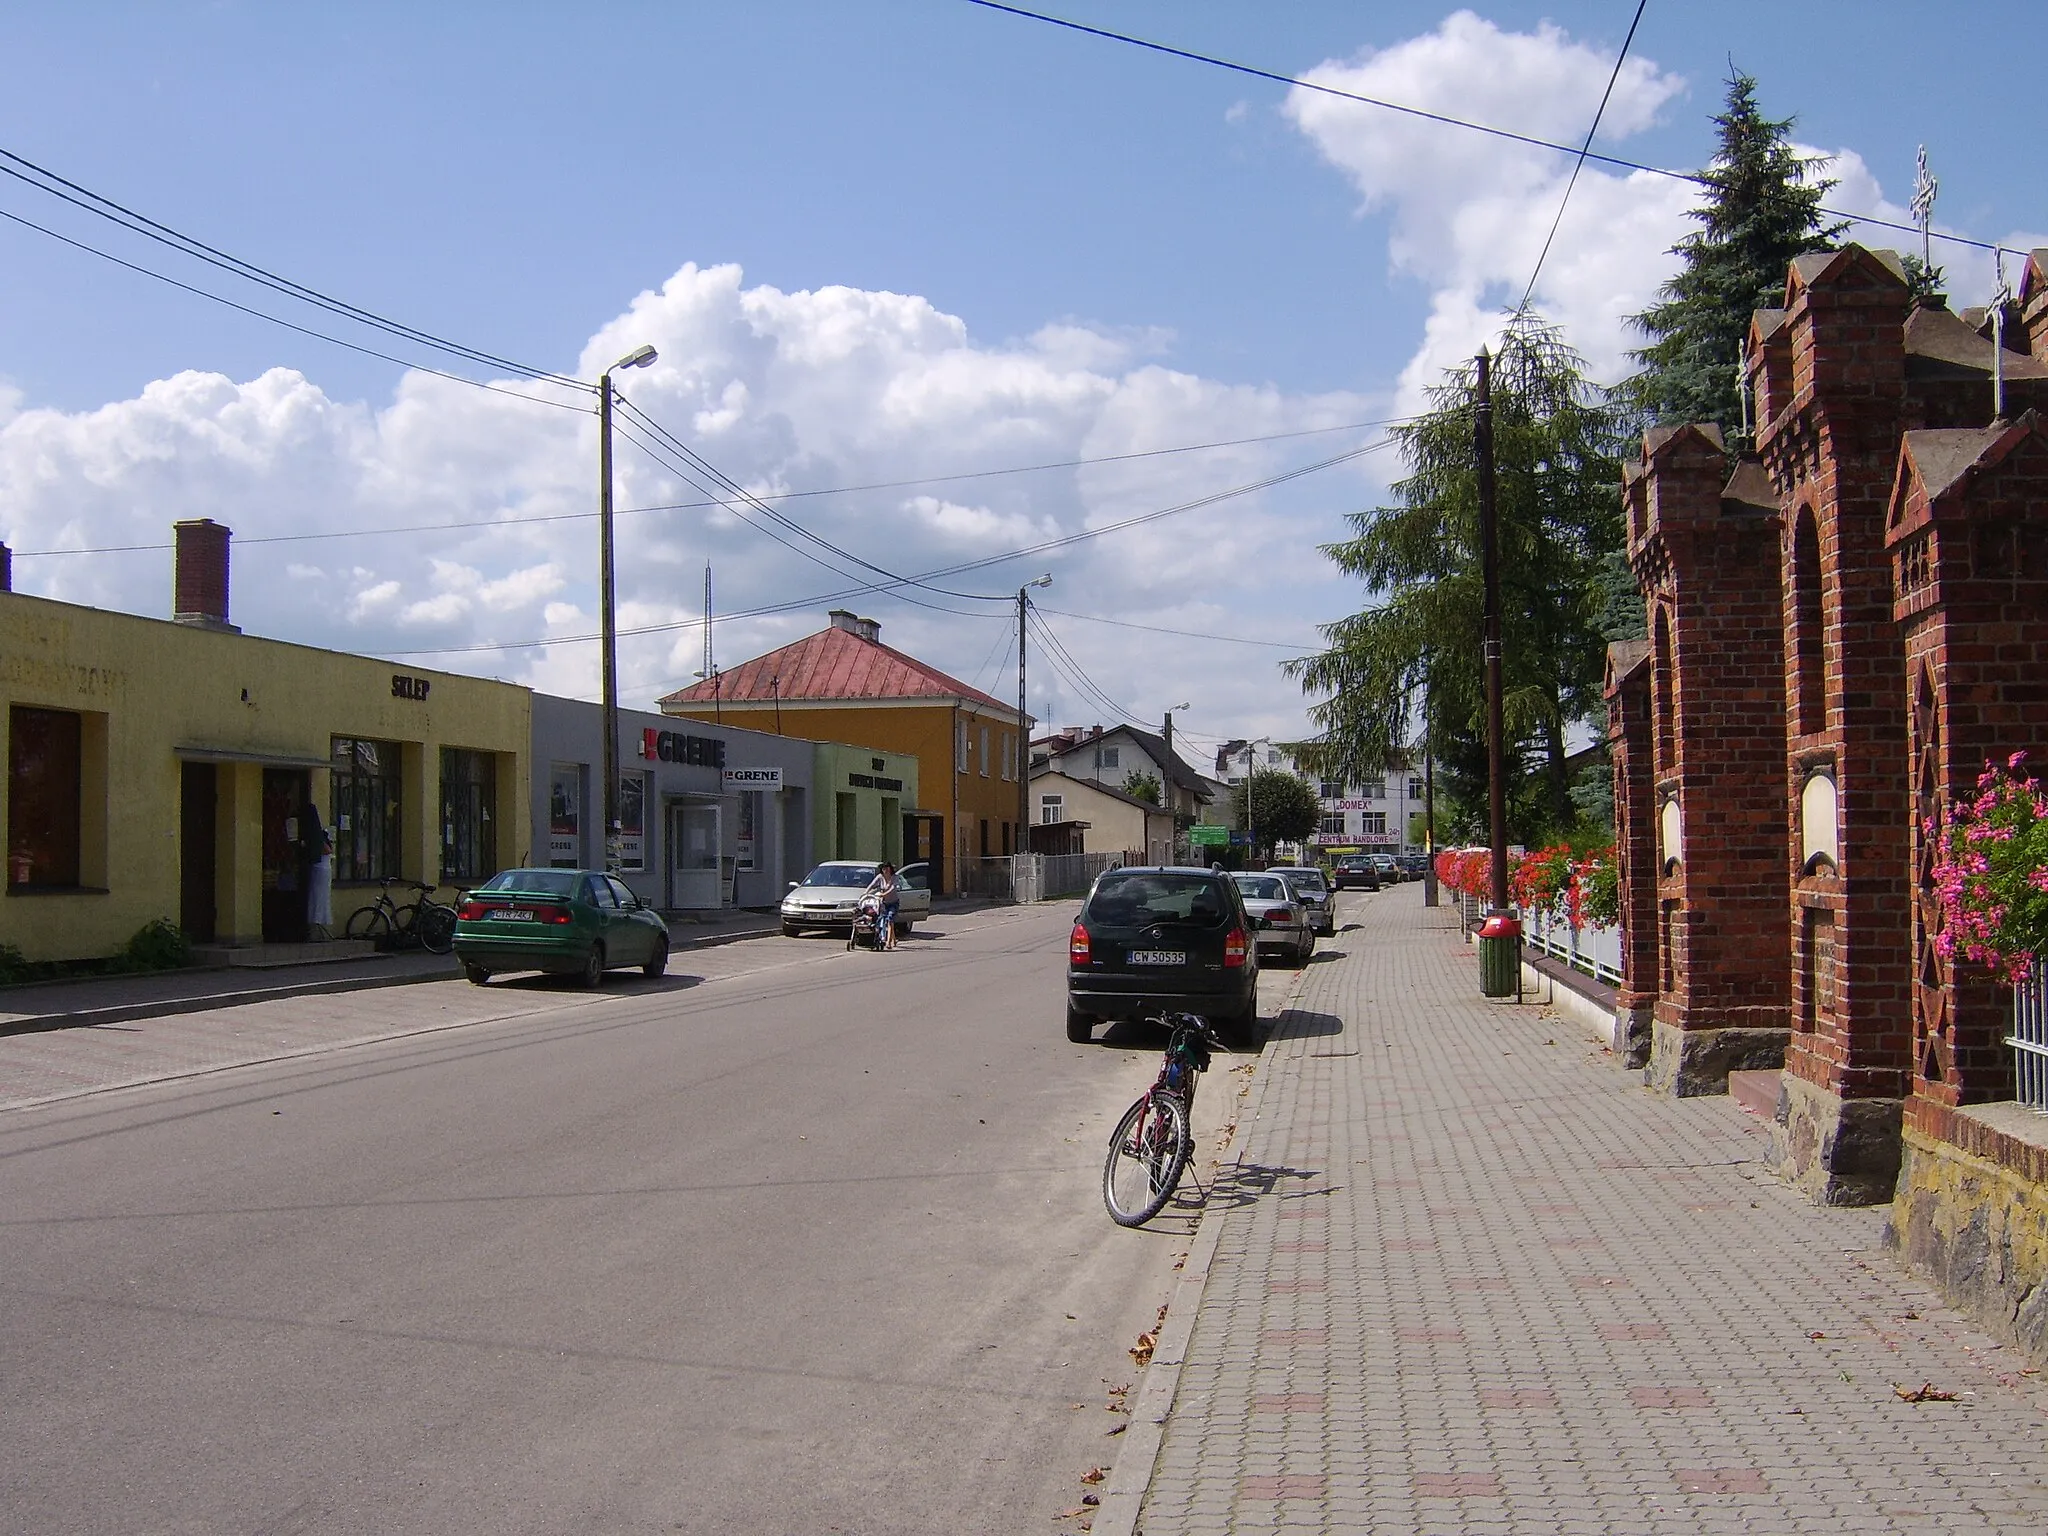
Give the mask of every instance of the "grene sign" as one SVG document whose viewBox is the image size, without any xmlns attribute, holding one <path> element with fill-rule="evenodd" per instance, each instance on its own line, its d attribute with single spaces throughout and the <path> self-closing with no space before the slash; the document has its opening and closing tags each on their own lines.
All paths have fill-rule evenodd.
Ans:
<svg viewBox="0 0 2048 1536">
<path fill-rule="evenodd" d="M 752 790 L 781 790 L 783 786 L 783 771 L 781 767 L 728 768 L 722 771 L 722 787 L 729 791 Z"/>
</svg>

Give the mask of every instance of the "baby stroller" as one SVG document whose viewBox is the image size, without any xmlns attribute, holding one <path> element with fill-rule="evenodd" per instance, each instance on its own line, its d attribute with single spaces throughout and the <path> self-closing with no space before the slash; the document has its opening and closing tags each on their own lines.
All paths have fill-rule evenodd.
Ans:
<svg viewBox="0 0 2048 1536">
<path fill-rule="evenodd" d="M 882 898 L 877 894 L 867 894 L 860 901 L 847 942 L 848 951 L 861 947 L 879 951 L 884 948 L 886 940 L 881 924 Z"/>
</svg>

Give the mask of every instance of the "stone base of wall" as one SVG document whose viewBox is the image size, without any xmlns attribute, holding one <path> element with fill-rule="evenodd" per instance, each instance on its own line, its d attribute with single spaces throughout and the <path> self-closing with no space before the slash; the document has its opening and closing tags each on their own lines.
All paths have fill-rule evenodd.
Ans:
<svg viewBox="0 0 2048 1536">
<path fill-rule="evenodd" d="M 1634 1005 L 1617 1004 L 1612 1015 L 1611 1049 L 1617 1064 L 1626 1070 L 1641 1070 L 1648 1066 L 1652 1055 L 1653 1002 Z"/>
<path fill-rule="evenodd" d="M 1651 1022 L 1648 1059 L 1644 1068 L 1646 1085 L 1655 1090 L 1678 1098 L 1727 1094 L 1729 1071 L 1782 1068 L 1789 1030 L 1739 1027 L 1684 1030 L 1662 1021 Z"/>
<path fill-rule="evenodd" d="M 1787 1072 L 1781 1075 L 1768 1162 L 1773 1171 L 1823 1206 L 1868 1206 L 1892 1200 L 1900 1168 L 1902 1102 L 1896 1099 L 1845 1100 Z"/>
<path fill-rule="evenodd" d="M 2048 1366 L 2048 1186 L 2007 1163 L 2035 1159 L 1991 1159 L 1909 1128 L 1904 1133 L 1904 1160 L 1884 1239 L 1913 1267 L 1934 1279 L 1947 1301 L 2026 1353 L 2036 1365 Z M 2001 1104 L 1954 1111 L 1955 1117 L 1993 1124 L 1996 1134 L 1971 1138 L 1989 1144 L 2007 1140 L 2048 1147 L 2048 1120 L 2015 1105 Z"/>
</svg>

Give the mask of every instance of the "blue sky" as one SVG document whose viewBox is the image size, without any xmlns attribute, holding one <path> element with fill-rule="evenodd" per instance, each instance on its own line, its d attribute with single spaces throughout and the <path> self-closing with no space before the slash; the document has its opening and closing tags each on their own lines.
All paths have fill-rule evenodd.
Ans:
<svg viewBox="0 0 2048 1536">
<path fill-rule="evenodd" d="M 945 0 L 823 5 L 20 7 L 0 21 L 0 145 L 228 251 L 395 318 L 528 363 L 585 375 L 644 338 L 664 347 L 634 398 L 728 473 L 760 490 L 816 490 L 1334 426 L 1396 415 L 1519 286 L 1531 226 L 1547 227 L 1563 163 L 1439 128 L 1290 97 L 1284 88 Z M 218 308 L 11 226 L 0 227 L 0 536 L 21 550 L 144 542 L 176 516 L 219 515 L 245 537 L 582 511 L 592 472 L 587 422 L 423 379 Z M 1697 166 L 1731 55 L 1808 145 L 1843 154 L 1844 206 L 1903 205 L 1921 142 L 1942 182 L 1937 223 L 1999 241 L 2048 229 L 2048 170 L 2022 152 L 2038 113 L 1988 65 L 2035 34 L 2034 7 L 1973 5 L 1948 29 L 1907 4 L 1863 3 L 1847 47 L 1840 5 L 1650 2 L 1600 146 L 1655 165 Z M 1182 5 L 1069 1 L 1061 14 L 1294 74 L 1308 74 L 1548 137 L 1579 138 L 1634 6 Z M 259 633 L 393 653 L 587 633 L 592 609 L 587 524 L 238 549 L 236 615 Z M 1051 567 L 1047 607 L 1176 629 L 1296 642 L 1361 599 L 1313 553 L 1396 469 L 1385 452 L 1211 509 L 960 579 L 994 593 Z M 844 547 L 896 569 L 932 569 L 1243 484 L 1371 440 L 1353 431 L 1211 453 L 787 503 Z M 1034 656 L 1034 711 L 1069 724 L 1195 701 L 1181 728 L 1208 736 L 1301 729 L 1301 700 L 1265 650 L 1052 617 L 1081 681 Z M 621 666 L 638 703 L 697 666 L 702 561 L 716 563 L 723 611 L 830 591 L 834 577 L 701 508 L 624 520 L 623 602 L 653 633 L 629 641 Z M 1618 368 L 1617 308 L 1662 277 L 1676 213 L 1669 188 L 1582 177 L 1540 295 L 1603 372 Z M 942 613 L 879 596 L 860 601 L 904 647 L 986 685 L 1008 665 L 1001 618 Z M 20 588 L 155 613 L 168 601 L 162 554 L 22 558 Z M 566 637 L 550 647 L 422 654 L 420 661 L 593 693 L 595 648 Z M 270 301 L 10 183 L 0 207 L 250 303 Z M 814 611 L 720 624 L 725 662 L 817 626 Z M 687 500 L 670 473 L 628 448 L 621 457 L 623 504 Z M 1983 275 L 1952 262 L 1960 299 Z"/>
</svg>

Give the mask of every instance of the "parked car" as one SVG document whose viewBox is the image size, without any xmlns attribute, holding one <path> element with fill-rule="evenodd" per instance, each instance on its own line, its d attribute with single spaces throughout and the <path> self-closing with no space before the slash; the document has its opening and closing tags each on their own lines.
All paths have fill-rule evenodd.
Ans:
<svg viewBox="0 0 2048 1536">
<path fill-rule="evenodd" d="M 1312 954 L 1317 937 L 1308 910 L 1290 881 L 1276 873 L 1241 873 L 1233 876 L 1253 926 L 1257 949 L 1286 955 L 1298 965 L 1305 964 Z"/>
<path fill-rule="evenodd" d="M 1404 853 L 1396 856 L 1396 864 L 1405 880 L 1413 881 L 1423 879 L 1426 873 L 1429 861 L 1427 854 L 1417 853 Z"/>
<path fill-rule="evenodd" d="M 1339 857 L 1334 865 L 1332 879 L 1336 889 L 1358 889 L 1377 891 L 1382 886 L 1379 874 L 1369 855 L 1352 854 Z"/>
<path fill-rule="evenodd" d="M 1309 913 L 1311 927 L 1316 936 L 1331 937 L 1335 932 L 1334 909 L 1334 894 L 1321 869 L 1302 866 L 1273 866 L 1266 873 L 1284 877 Z"/>
<path fill-rule="evenodd" d="M 1098 1021 L 1144 1017 L 1168 1010 L 1200 1014 L 1230 1044 L 1250 1044 L 1256 1031 L 1257 948 L 1252 923 L 1233 879 L 1225 872 L 1195 868 L 1140 866 L 1108 870 L 1097 878 L 1070 932 L 1066 1034 L 1071 1041 L 1087 1041 Z"/>
<path fill-rule="evenodd" d="M 666 921 L 617 879 L 601 871 L 535 868 L 502 871 L 474 889 L 458 906 L 453 948 L 470 982 L 483 986 L 495 972 L 534 970 L 577 975 L 587 987 L 598 987 L 608 969 L 638 966 L 651 978 L 665 972 L 671 941 Z"/>
<path fill-rule="evenodd" d="M 879 870 L 879 861 L 839 861 L 820 864 L 801 882 L 792 882 L 780 908 L 782 932 L 791 938 L 810 928 L 843 935 L 850 934 L 861 895 Z M 928 919 L 932 907 L 927 864 L 919 863 L 901 867 L 897 872 L 901 891 L 896 927 L 898 936 L 911 932 L 917 920 Z"/>
<path fill-rule="evenodd" d="M 1392 884 L 1399 883 L 1402 877 L 1394 856 L 1390 853 L 1379 852 L 1368 855 L 1382 884 Z"/>
</svg>

